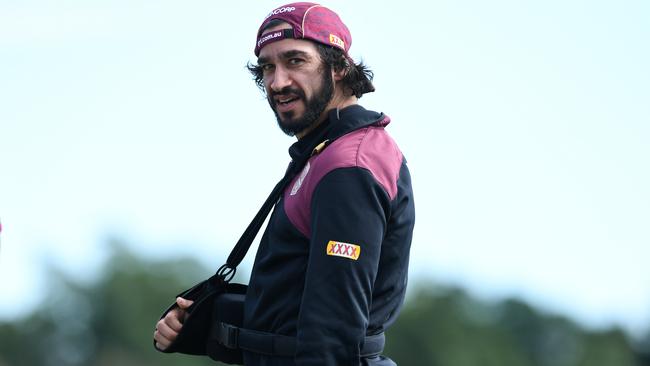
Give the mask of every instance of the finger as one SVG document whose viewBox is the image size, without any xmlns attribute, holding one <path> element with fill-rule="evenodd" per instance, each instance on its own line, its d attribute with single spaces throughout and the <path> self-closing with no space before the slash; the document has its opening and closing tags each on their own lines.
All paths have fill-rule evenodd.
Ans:
<svg viewBox="0 0 650 366">
<path fill-rule="evenodd" d="M 154 340 L 156 341 L 155 345 L 157 349 L 163 350 L 167 349 L 170 345 L 171 341 L 167 339 L 157 330 L 154 333 Z"/>
<path fill-rule="evenodd" d="M 171 344 L 172 343 L 167 340 L 163 339 L 159 339 L 161 340 L 156 340 L 155 344 L 156 348 L 162 351 L 166 350 Z"/>
<path fill-rule="evenodd" d="M 194 301 L 182 298 L 183 297 L 177 297 L 176 302 L 181 309 L 186 309 L 190 307 L 193 303 Z"/>
<path fill-rule="evenodd" d="M 183 325 L 181 319 L 184 319 L 185 313 L 184 311 L 179 310 L 177 311 L 173 311 L 169 313 L 165 316 L 162 321 L 173 330 L 179 333 Z"/>
<path fill-rule="evenodd" d="M 163 340 L 169 343 L 170 343 L 175 340 L 178 334 L 178 332 L 171 328 L 167 323 L 163 322 L 159 322 L 158 326 L 157 327 L 157 332 L 160 336 L 160 338 L 161 344 Z"/>
<path fill-rule="evenodd" d="M 168 345 L 164 345 L 160 343 L 156 342 L 155 344 L 156 348 L 162 351 L 167 350 L 165 349 L 169 346 Z"/>
</svg>

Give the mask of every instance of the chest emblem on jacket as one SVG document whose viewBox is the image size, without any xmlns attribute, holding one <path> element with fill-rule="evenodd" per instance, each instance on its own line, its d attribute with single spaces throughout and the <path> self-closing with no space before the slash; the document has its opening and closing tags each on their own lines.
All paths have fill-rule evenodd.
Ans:
<svg viewBox="0 0 650 366">
<path fill-rule="evenodd" d="M 290 196 L 294 196 L 297 193 L 301 186 L 310 169 L 310 164 L 308 161 L 306 165 L 303 169 L 298 178 L 295 182 L 290 193 Z"/>
<path fill-rule="evenodd" d="M 328 241 L 326 253 L 330 256 L 337 256 L 355 260 L 359 259 L 361 249 L 359 245 L 352 244 L 334 241 Z"/>
</svg>

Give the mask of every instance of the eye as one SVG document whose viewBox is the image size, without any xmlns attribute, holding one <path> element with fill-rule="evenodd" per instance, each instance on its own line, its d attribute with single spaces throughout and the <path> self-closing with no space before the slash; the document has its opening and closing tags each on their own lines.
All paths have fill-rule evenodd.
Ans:
<svg viewBox="0 0 650 366">
<path fill-rule="evenodd" d="M 267 72 L 273 69 L 274 65 L 269 63 L 264 63 L 266 64 L 260 64 L 259 67 L 263 72 Z"/>
<path fill-rule="evenodd" d="M 290 58 L 288 61 L 289 65 L 296 66 L 300 65 L 304 63 L 304 60 L 300 58 Z"/>
</svg>

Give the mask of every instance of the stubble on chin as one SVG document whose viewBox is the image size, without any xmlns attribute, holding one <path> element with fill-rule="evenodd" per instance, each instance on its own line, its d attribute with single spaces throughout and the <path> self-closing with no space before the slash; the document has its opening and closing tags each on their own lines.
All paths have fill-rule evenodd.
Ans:
<svg viewBox="0 0 650 366">
<path fill-rule="evenodd" d="M 293 111 L 281 113 L 274 109 L 273 110 L 276 117 L 277 122 L 278 126 L 283 132 L 289 136 L 293 136 L 302 131 L 305 127 L 300 126 L 300 119 L 296 120 L 296 113 Z"/>
</svg>

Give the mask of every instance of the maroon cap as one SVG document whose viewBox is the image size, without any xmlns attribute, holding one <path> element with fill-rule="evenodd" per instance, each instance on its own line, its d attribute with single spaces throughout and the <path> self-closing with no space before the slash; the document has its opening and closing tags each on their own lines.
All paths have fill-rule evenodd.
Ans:
<svg viewBox="0 0 650 366">
<path fill-rule="evenodd" d="M 259 29 L 257 35 L 257 40 L 255 48 L 255 55 L 259 56 L 260 50 L 267 44 L 287 38 L 302 39 L 309 39 L 323 44 L 340 48 L 347 53 L 351 45 L 352 40 L 351 35 L 348 29 L 336 13 L 329 9 L 318 4 L 305 2 L 298 2 L 285 5 L 277 8 L 270 12 L 264 20 Z M 280 30 L 267 33 L 262 36 L 263 31 L 270 21 L 275 19 L 280 20 L 289 24 L 293 29 Z"/>
</svg>

